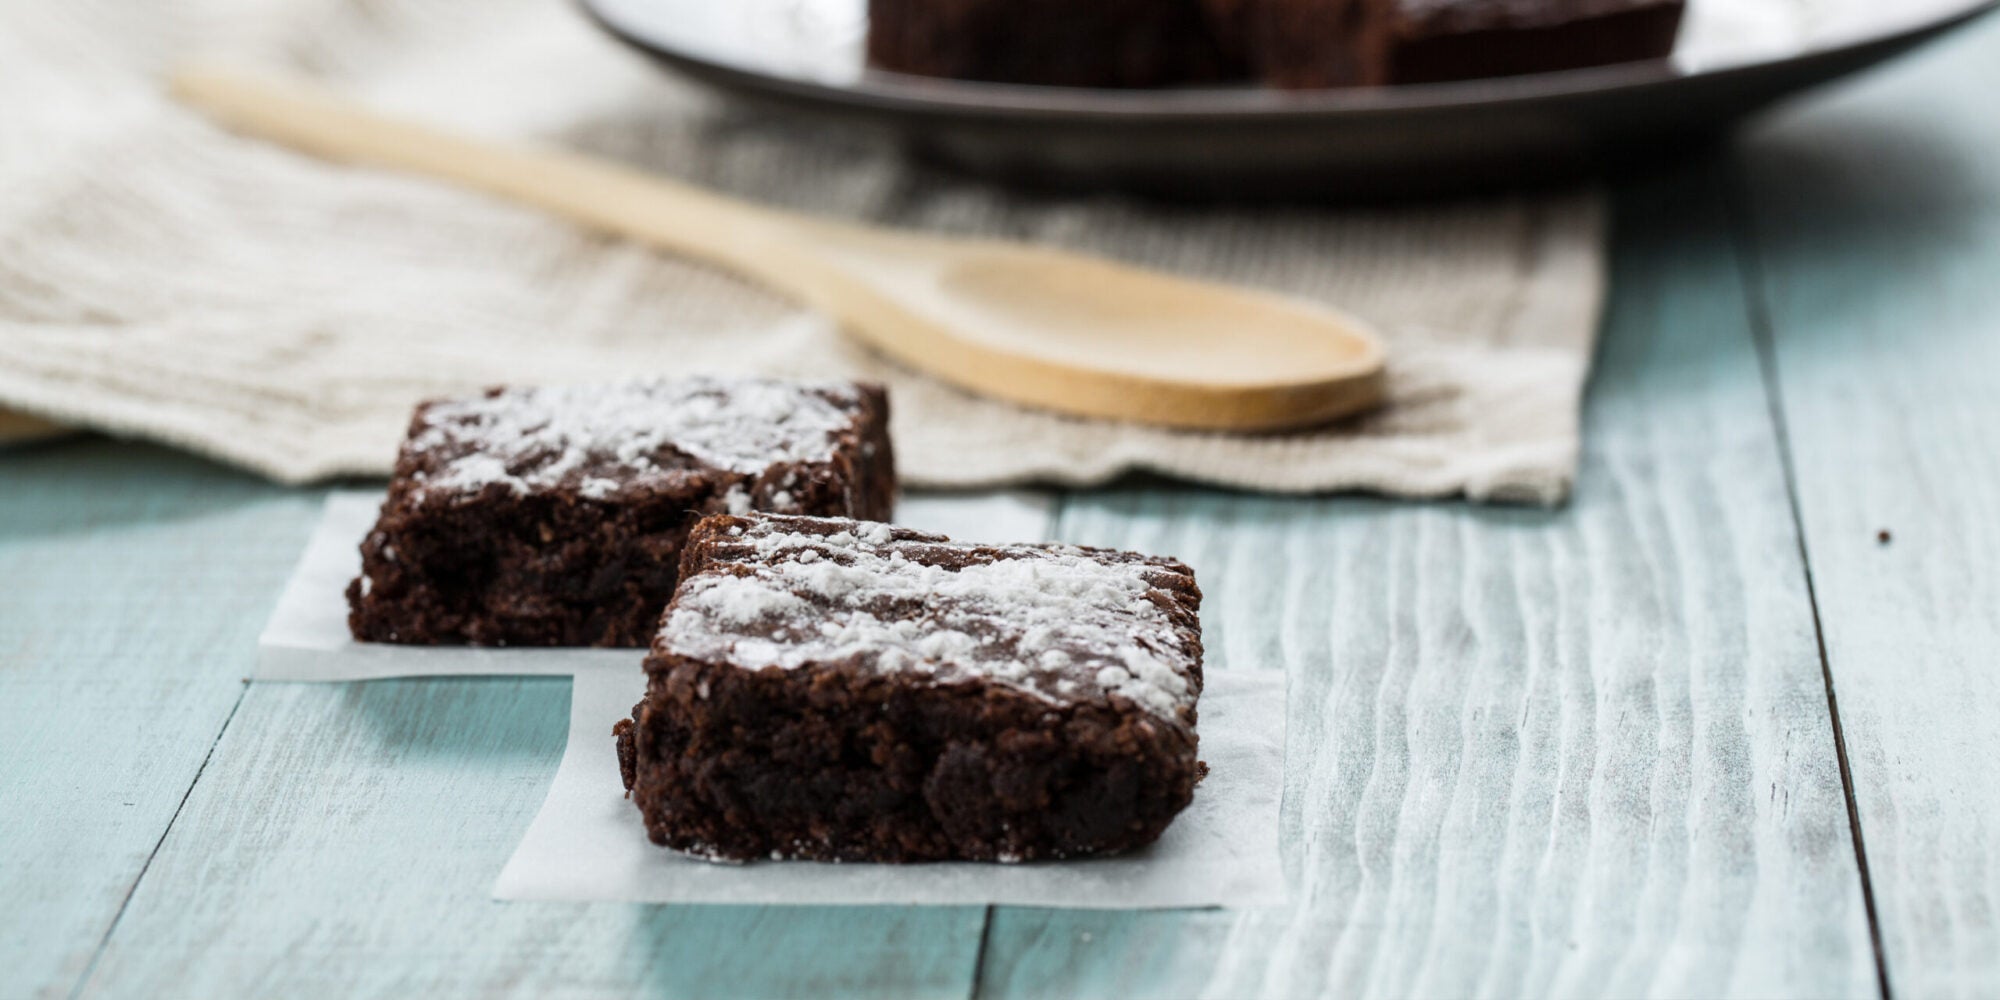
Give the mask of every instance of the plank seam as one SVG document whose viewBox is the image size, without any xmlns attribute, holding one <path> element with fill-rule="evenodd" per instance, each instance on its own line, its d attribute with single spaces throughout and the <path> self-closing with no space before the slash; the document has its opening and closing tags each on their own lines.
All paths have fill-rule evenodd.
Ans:
<svg viewBox="0 0 2000 1000">
<path fill-rule="evenodd" d="M 1778 371 L 1774 329 L 1766 291 L 1764 266 L 1749 207 L 1749 194 L 1743 166 L 1732 150 L 1728 180 L 1724 187 L 1731 239 L 1737 246 L 1753 340 L 1776 442 L 1811 614 L 1832 731 L 1876 967 L 1878 987 L 1883 1000 L 1894 1000 L 1876 900 L 1838 703 L 1804 521 L 1795 462 Z"/>
<path fill-rule="evenodd" d="M 971 983 L 968 995 L 971 1000 L 981 1000 L 983 993 L 983 975 L 995 910 L 994 906 L 990 904 L 984 907 L 980 937 L 976 951 Z"/>
<path fill-rule="evenodd" d="M 240 685 L 238 694 L 177 805 L 136 876 L 128 887 L 119 905 L 70 994 L 71 1000 L 80 997 L 91 978 L 140 885 L 145 878 L 211 761 L 216 750 L 242 704 L 251 684 L 247 679 Z"/>
</svg>

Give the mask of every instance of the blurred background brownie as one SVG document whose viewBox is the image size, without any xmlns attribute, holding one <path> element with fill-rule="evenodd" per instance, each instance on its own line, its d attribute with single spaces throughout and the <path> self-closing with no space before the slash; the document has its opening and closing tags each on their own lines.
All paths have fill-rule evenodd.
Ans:
<svg viewBox="0 0 2000 1000">
<path fill-rule="evenodd" d="M 1243 67 L 1227 58 L 1207 24 L 1200 0 L 870 0 L 869 58 L 874 65 L 901 73 L 1011 83 L 1088 87 L 1147 87 L 1239 77 Z"/>
<path fill-rule="evenodd" d="M 1248 79 L 1294 89 L 1432 82 L 1562 70 L 1665 57 L 1671 53 L 1686 3 L 1680 0 L 1107 0 L 870 0 L 870 62 L 898 72 L 975 80 L 1089 87 L 1149 87 Z"/>
<path fill-rule="evenodd" d="M 902 528 L 843 520 L 752 515 L 706 518 L 689 539 L 682 582 L 647 659 L 647 696 L 616 730 L 624 776 L 654 842 L 715 859 L 789 858 L 856 861 L 1025 860 L 1121 851 L 1151 843 L 1190 801 L 1199 776 L 1196 704 L 1202 687 L 1199 591 L 1188 567 L 1171 559 L 1063 545 L 979 546 Z"/>
<path fill-rule="evenodd" d="M 1245 49 L 1254 74 L 1268 83 L 1292 89 L 1433 82 L 1547 72 L 1667 57 L 1673 51 L 1685 0 L 1207 0 L 1227 8 L 1248 4 Z"/>
<path fill-rule="evenodd" d="M 416 410 L 377 525 L 362 543 L 362 574 L 348 587 L 351 632 L 359 640 L 411 644 L 644 646 L 676 584 L 682 545 L 692 524 L 705 514 L 763 510 L 887 519 L 893 511 L 895 477 L 885 393 L 875 385 L 700 378 L 603 386 L 492 389 L 476 397 L 428 402 Z"/>
</svg>

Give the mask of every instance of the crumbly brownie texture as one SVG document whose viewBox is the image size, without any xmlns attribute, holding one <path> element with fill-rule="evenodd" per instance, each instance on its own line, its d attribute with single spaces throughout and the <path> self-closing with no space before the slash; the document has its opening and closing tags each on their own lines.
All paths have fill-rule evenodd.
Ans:
<svg viewBox="0 0 2000 1000">
<path fill-rule="evenodd" d="M 869 58 L 874 65 L 899 72 L 938 77 L 1045 85 L 1089 87 L 1145 87 L 1223 79 L 1242 75 L 1240 62 L 1227 58 L 1207 24 L 1201 0 L 870 0 Z"/>
<path fill-rule="evenodd" d="M 1666 57 L 1672 50 L 1684 9 L 1684 0 L 1208 0 L 1211 4 L 1250 4 L 1244 42 L 1253 71 L 1267 82 L 1290 89 L 1434 82 L 1547 72 Z"/>
<path fill-rule="evenodd" d="M 392 643 L 563 646 L 643 646 L 649 641 L 677 580 L 681 549 L 691 525 L 705 514 L 764 510 L 886 519 L 896 491 L 885 394 L 876 386 L 845 383 L 804 384 L 772 380 L 698 378 L 583 387 L 493 389 L 473 398 L 427 402 L 416 411 L 378 522 L 362 544 L 362 574 L 348 587 L 351 632 L 359 640 Z"/>
<path fill-rule="evenodd" d="M 683 560 L 683 580 L 646 661 L 648 694 L 616 732 L 625 779 L 654 842 L 714 859 L 787 858 L 894 862 L 955 859 L 1015 861 L 1121 851 L 1153 842 L 1190 800 L 1204 767 L 1197 761 L 1196 706 L 1202 684 L 1199 591 L 1188 567 L 1170 559 L 1063 545 L 983 546 L 881 524 L 801 517 L 719 516 L 697 525 Z"/>
<path fill-rule="evenodd" d="M 1562 70 L 1666 57 L 1672 50 L 1686 0 L 870 0 L 869 53 L 875 66 L 929 76 L 1039 84 L 1102 87 L 1144 87 L 1247 78 L 1296 89 L 1444 81 Z"/>
</svg>

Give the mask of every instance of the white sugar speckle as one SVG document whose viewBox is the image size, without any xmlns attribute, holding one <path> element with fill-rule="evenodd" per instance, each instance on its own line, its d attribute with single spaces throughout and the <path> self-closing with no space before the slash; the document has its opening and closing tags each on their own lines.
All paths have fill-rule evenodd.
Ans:
<svg viewBox="0 0 2000 1000">
<path fill-rule="evenodd" d="M 797 614 L 810 610 L 806 602 L 797 596 L 764 586 L 749 578 L 728 576 L 710 578 L 703 592 L 703 607 L 724 624 L 741 625 L 789 614 Z"/>
<path fill-rule="evenodd" d="M 685 579 L 662 624 L 661 640 L 684 655 L 730 663 L 749 669 L 854 661 L 877 669 L 986 679 L 1049 697 L 1078 697 L 1094 693 L 1117 694 L 1168 718 L 1192 704 L 1196 690 L 1186 670 L 1190 626 L 1147 595 L 1184 571 L 1175 564 L 1061 546 L 975 546 L 879 524 L 760 515 L 727 531 L 734 539 L 717 551 L 718 565 Z"/>
<path fill-rule="evenodd" d="M 435 402 L 424 411 L 424 421 L 405 448 L 444 456 L 439 468 L 417 475 L 422 491 L 447 495 L 474 493 L 496 485 L 516 494 L 573 483 L 586 498 L 605 499 L 622 485 L 673 475 L 694 464 L 742 474 L 758 474 L 775 464 L 831 460 L 839 435 L 856 423 L 862 390 L 850 383 L 800 383 L 769 379 L 696 378 L 588 386 L 510 388 L 488 395 Z M 751 498 L 738 487 L 724 498 L 731 513 L 748 512 Z M 790 509 L 795 501 L 787 492 L 771 496 L 777 509 Z"/>
<path fill-rule="evenodd" d="M 740 516 L 749 512 L 752 508 L 752 499 L 748 491 L 740 484 L 734 484 L 727 492 L 724 497 L 726 511 L 731 514 Z"/>
<path fill-rule="evenodd" d="M 506 462 L 498 455 L 475 452 L 454 460 L 442 474 L 433 477 L 425 484 L 431 489 L 480 488 L 490 484 L 501 484 L 511 493 L 518 494 L 525 493 L 528 487 L 527 482 L 510 471 Z"/>
</svg>

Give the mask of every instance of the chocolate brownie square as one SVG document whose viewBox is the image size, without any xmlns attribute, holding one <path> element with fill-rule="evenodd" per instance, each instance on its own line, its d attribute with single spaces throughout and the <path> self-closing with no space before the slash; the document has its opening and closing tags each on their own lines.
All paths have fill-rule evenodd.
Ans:
<svg viewBox="0 0 2000 1000">
<path fill-rule="evenodd" d="M 1229 58 L 1209 28 L 1200 0 L 870 0 L 869 59 L 876 67 L 918 75 L 1025 84 L 1090 87 L 1143 87 L 1216 80 L 1241 75 L 1241 64 Z"/>
<path fill-rule="evenodd" d="M 886 396 L 876 385 L 694 377 L 599 386 L 491 389 L 476 397 L 426 402 L 415 411 L 379 520 L 362 545 L 362 573 L 348 588 L 350 630 L 358 640 L 392 643 L 563 646 L 644 646 L 677 582 L 682 547 L 691 526 L 705 514 L 759 510 L 875 518 L 890 517 L 896 489 Z"/>
<path fill-rule="evenodd" d="M 652 841 L 712 859 L 784 858 L 851 861 L 1016 860 L 1063 858 L 1132 849 L 1153 842 L 1190 800 L 1204 769 L 1197 759 L 1197 702 L 1202 686 L 1199 592 L 1189 567 L 1170 559 L 1066 545 L 977 545 L 884 524 L 821 518 L 753 515 L 708 517 L 695 528 L 683 556 L 682 580 L 647 657 L 648 691 L 630 719 L 615 727 L 625 779 Z"/>
</svg>

